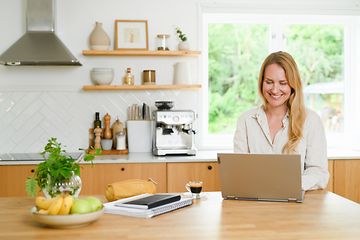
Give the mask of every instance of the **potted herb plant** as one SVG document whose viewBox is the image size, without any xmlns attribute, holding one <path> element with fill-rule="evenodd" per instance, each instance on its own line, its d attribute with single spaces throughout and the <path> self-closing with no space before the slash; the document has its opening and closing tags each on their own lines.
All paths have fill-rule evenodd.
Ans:
<svg viewBox="0 0 360 240">
<path fill-rule="evenodd" d="M 189 50 L 190 48 L 190 46 L 187 40 L 187 36 L 182 31 L 179 27 L 176 27 L 175 29 L 177 34 L 180 41 L 178 45 L 178 50 Z"/>
<path fill-rule="evenodd" d="M 96 154 L 86 154 L 76 160 L 71 157 L 63 148 L 56 138 L 50 138 L 44 149 L 41 153 L 45 160 L 38 165 L 32 177 L 29 177 L 26 181 L 26 192 L 31 196 L 36 196 L 38 189 L 41 189 L 46 197 L 49 198 L 53 197 L 63 192 L 66 192 L 77 197 L 81 189 L 80 168 L 79 162 L 82 160 L 87 161 L 92 161 L 95 157 Z"/>
</svg>

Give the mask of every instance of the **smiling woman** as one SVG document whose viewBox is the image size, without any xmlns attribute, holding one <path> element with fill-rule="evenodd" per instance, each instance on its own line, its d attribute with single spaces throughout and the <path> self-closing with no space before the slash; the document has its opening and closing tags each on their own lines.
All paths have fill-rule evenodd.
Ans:
<svg viewBox="0 0 360 240">
<path fill-rule="evenodd" d="M 263 100 L 263 106 L 250 110 L 244 113 L 239 117 L 234 138 L 234 151 L 242 153 L 263 154 L 300 154 L 302 162 L 302 186 L 303 190 L 317 189 L 326 187 L 329 177 L 325 133 L 320 119 L 316 113 L 310 110 L 305 110 L 301 80 L 296 63 L 290 54 L 279 51 L 271 54 L 265 59 L 260 70 L 258 85 L 260 95 Z"/>
</svg>

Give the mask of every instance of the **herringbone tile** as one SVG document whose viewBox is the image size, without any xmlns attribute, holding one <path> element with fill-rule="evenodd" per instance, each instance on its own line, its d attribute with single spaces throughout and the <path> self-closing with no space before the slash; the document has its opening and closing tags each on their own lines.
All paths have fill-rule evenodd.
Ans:
<svg viewBox="0 0 360 240">
<path fill-rule="evenodd" d="M 104 92 L 60 91 L 25 91 L 15 92 L 7 91 L 2 93 L 0 89 L 0 153 L 11 152 L 40 152 L 49 137 L 56 137 L 65 146 L 67 151 L 78 151 L 78 148 L 86 148 L 88 143 L 88 129 L 93 126 L 94 114 L 97 110 L 100 114 L 101 118 L 108 112 L 111 116 L 111 125 L 118 116 L 121 122 L 126 122 L 127 116 L 127 107 L 133 104 L 138 104 L 147 103 L 151 108 L 151 110 L 155 110 L 154 102 L 162 100 L 170 100 L 175 102 L 175 109 L 192 109 L 199 113 L 199 93 L 196 91 L 145 91 L 141 92 L 133 91 Z"/>
</svg>

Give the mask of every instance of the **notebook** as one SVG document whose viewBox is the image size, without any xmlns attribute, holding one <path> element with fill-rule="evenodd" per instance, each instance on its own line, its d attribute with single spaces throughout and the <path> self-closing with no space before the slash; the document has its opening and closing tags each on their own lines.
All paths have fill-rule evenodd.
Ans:
<svg viewBox="0 0 360 240">
<path fill-rule="evenodd" d="M 218 153 L 218 160 L 220 168 L 221 191 L 224 199 L 254 200 L 267 201 L 283 201 L 302 202 L 304 197 L 304 192 L 302 191 L 301 178 L 301 155 L 273 154 L 248 154 L 226 153 Z"/>
<path fill-rule="evenodd" d="M 121 204 L 127 202 L 135 200 L 149 196 L 152 194 L 142 194 L 140 195 L 115 201 L 106 203 L 104 203 L 104 212 L 110 214 L 116 214 L 120 215 L 127 216 L 142 218 L 149 218 L 169 212 L 191 205 L 193 202 L 192 198 L 182 198 L 178 201 L 170 203 L 160 206 L 149 209 L 144 209 L 127 207 L 121 206 Z"/>
<path fill-rule="evenodd" d="M 170 203 L 178 201 L 181 199 L 181 195 L 161 194 L 155 194 L 153 195 L 147 196 L 142 198 L 126 202 L 116 204 L 118 205 L 116 206 L 127 207 L 145 209 L 149 209 L 160 206 Z"/>
</svg>

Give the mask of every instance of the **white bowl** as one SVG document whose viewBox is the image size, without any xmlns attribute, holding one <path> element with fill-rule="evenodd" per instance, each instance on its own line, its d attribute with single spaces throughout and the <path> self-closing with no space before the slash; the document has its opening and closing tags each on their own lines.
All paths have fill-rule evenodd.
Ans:
<svg viewBox="0 0 360 240">
<path fill-rule="evenodd" d="M 110 150 L 112 149 L 112 145 L 113 141 L 112 139 L 101 139 L 101 146 L 103 150 Z"/>
<path fill-rule="evenodd" d="M 58 215 L 53 215 L 39 214 L 37 211 L 36 207 L 32 207 L 31 211 L 33 219 L 34 220 L 39 223 L 55 228 L 71 228 L 80 227 L 91 223 L 99 219 L 100 217 L 104 212 L 104 208 L 95 212 L 88 213 L 84 214 L 80 214 Z"/>
<path fill-rule="evenodd" d="M 90 72 L 91 79 L 94 84 L 97 85 L 110 85 L 113 80 L 114 76 L 114 70 L 111 68 L 93 68 Z"/>
</svg>

